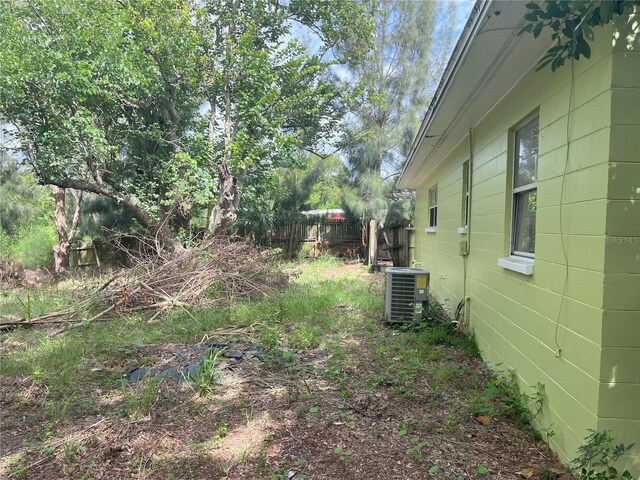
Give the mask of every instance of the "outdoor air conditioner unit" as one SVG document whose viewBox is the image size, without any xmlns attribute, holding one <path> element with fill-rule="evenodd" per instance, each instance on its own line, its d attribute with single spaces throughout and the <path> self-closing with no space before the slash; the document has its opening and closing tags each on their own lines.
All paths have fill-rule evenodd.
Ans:
<svg viewBox="0 0 640 480">
<path fill-rule="evenodd" d="M 417 268 L 395 267 L 388 267 L 385 271 L 385 320 L 390 323 L 419 323 L 426 317 L 428 308 L 428 296 L 430 273 L 426 270 Z"/>
</svg>

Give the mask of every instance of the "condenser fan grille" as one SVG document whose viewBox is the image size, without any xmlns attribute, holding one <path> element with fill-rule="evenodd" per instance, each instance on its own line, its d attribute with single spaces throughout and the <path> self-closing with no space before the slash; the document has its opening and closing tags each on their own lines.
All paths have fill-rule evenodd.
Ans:
<svg viewBox="0 0 640 480">
<path fill-rule="evenodd" d="M 428 303 L 429 273 L 427 270 L 404 267 L 388 267 L 385 271 L 385 318 L 387 322 L 394 323 L 420 322 L 424 317 Z"/>
<path fill-rule="evenodd" d="M 391 280 L 391 293 L 390 316 L 390 321 L 394 322 L 409 321 L 413 320 L 415 308 L 415 275 L 393 274 Z"/>
</svg>

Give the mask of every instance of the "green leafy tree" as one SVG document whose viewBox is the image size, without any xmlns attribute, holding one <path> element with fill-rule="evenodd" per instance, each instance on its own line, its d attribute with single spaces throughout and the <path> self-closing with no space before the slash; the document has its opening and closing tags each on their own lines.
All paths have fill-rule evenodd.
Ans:
<svg viewBox="0 0 640 480">
<path fill-rule="evenodd" d="M 39 223 L 50 220 L 50 214 L 53 208 L 53 201 L 50 192 L 37 185 L 33 175 L 23 170 L 19 169 L 15 161 L 9 157 L 0 158 L 0 227 L 7 236 L 13 236 L 22 228 L 30 224 Z"/>
<path fill-rule="evenodd" d="M 603 26 L 611 22 L 615 16 L 631 12 L 635 8 L 640 7 L 640 0 L 596 0 L 586 1 L 564 0 L 545 0 L 544 5 L 532 1 L 526 5 L 528 11 L 524 17 L 527 23 L 519 33 L 531 33 L 536 39 L 547 29 L 551 29 L 551 37 L 554 41 L 555 45 L 549 48 L 544 56 L 539 62 L 536 70 L 540 70 L 548 66 L 554 71 L 564 65 L 566 61 L 571 59 L 590 58 L 591 52 L 590 42 L 594 40 L 594 27 Z"/>
<path fill-rule="evenodd" d="M 55 272 L 64 271 L 68 265 L 69 248 L 77 230 L 79 220 L 82 192 L 72 192 L 75 202 L 75 210 L 72 217 L 71 231 L 68 233 L 65 205 L 66 191 L 58 187 L 53 187 L 53 197 L 51 190 L 37 185 L 33 176 L 26 168 L 15 161 L 11 154 L 15 129 L 0 122 L 0 226 L 4 231 L 3 239 L 5 256 L 12 250 L 20 251 L 20 260 L 32 267 L 50 267 L 48 260 L 53 252 Z M 54 231 L 54 226 L 58 237 L 58 243 L 49 251 L 49 232 Z M 35 258 L 30 258 L 29 252 L 24 250 L 32 250 Z M 51 222 L 52 210 L 55 222 Z"/>
<path fill-rule="evenodd" d="M 348 174 L 347 169 L 342 160 L 334 155 L 323 157 L 313 155 L 303 155 L 296 168 L 291 168 L 281 171 L 278 177 L 281 196 L 276 203 L 282 219 L 298 218 L 301 210 L 316 209 L 328 209 L 341 208 L 344 202 L 343 193 L 344 186 L 348 181 Z"/>
<path fill-rule="evenodd" d="M 167 242 L 171 244 L 166 219 L 181 197 L 174 192 L 176 183 L 171 165 L 186 163 L 183 144 L 191 124 L 188 120 L 197 109 L 198 99 L 191 92 L 196 90 L 197 37 L 191 21 L 188 3 L 171 0 L 124 2 L 101 0 L 36 0 L 28 2 L 9 0 L 0 4 L 0 24 L 3 34 L 0 40 L 0 112 L 17 127 L 16 137 L 39 182 L 56 186 L 62 189 L 72 188 L 108 197 L 127 207 L 138 221 Z"/>
<path fill-rule="evenodd" d="M 333 155 L 325 158 L 319 157 L 315 160 L 309 175 L 315 176 L 308 200 L 308 206 L 312 209 L 335 209 L 340 208 L 344 205 L 343 190 L 344 186 L 348 184 L 348 173 L 346 167 L 340 158 Z"/>
<path fill-rule="evenodd" d="M 52 216 L 54 201 L 50 189 L 37 185 L 34 176 L 23 168 L 9 155 L 4 151 L 0 149 L 0 257 L 15 258 L 30 268 L 51 267 L 52 250 L 55 240 L 55 231 L 53 227 Z"/>
<path fill-rule="evenodd" d="M 365 52 L 371 25 L 361 4 L 348 0 L 333 1 L 330 5 L 320 0 L 296 0 L 281 3 L 261 0 L 243 1 L 228 0 L 207 2 L 205 8 L 210 30 L 207 35 L 207 64 L 205 90 L 210 109 L 208 133 L 211 164 L 216 166 L 220 188 L 218 200 L 210 211 L 208 229 L 212 234 L 225 229 L 235 221 L 242 190 L 258 192 L 255 182 L 263 181 L 268 184 L 274 169 L 291 165 L 299 149 L 311 150 L 331 138 L 344 113 L 342 99 L 346 92 L 330 73 L 331 66 L 349 61 Z M 294 33 L 294 27 L 311 35 L 315 44 L 314 50 L 302 43 Z M 253 187 L 247 185 L 247 180 L 253 180 Z"/>
<path fill-rule="evenodd" d="M 354 185 L 346 197 L 348 208 L 365 224 L 371 220 L 382 224 L 387 215 L 394 190 L 391 181 L 401 168 L 422 116 L 435 89 L 444 67 L 452 44 L 455 19 L 455 7 L 452 3 L 418 2 L 406 0 L 381 0 L 372 11 L 376 27 L 373 49 L 361 64 L 351 66 L 349 73 L 361 92 L 351 105 L 345 144 Z M 374 235 L 378 228 L 371 228 Z M 405 200 L 401 195 L 394 198 Z M 375 237 L 370 242 L 378 242 Z"/>
<path fill-rule="evenodd" d="M 186 0 L 10 0 L 0 3 L 0 113 L 17 126 L 21 150 L 41 183 L 80 190 L 112 199 L 132 213 L 135 220 L 170 248 L 180 248 L 173 234 L 207 209 L 209 232 L 216 233 L 233 223 L 245 181 L 268 182 L 272 170 L 287 163 L 297 148 L 312 148 L 318 142 L 329 137 L 342 114 L 339 98 L 345 94 L 328 74 L 330 66 L 358 55 L 369 39 L 370 24 L 361 5 L 354 0 L 334 1 L 329 9 L 325 0 L 265 1 L 261 0 L 193 2 Z M 313 53 L 294 36 L 293 25 L 316 34 L 317 53 Z M 261 190 L 256 184 L 245 189 Z"/>
</svg>

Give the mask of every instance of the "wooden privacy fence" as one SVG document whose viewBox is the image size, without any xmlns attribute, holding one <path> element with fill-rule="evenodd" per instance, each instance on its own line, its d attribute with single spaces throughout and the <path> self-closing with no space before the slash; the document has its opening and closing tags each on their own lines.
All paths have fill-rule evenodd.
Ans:
<svg viewBox="0 0 640 480">
<path fill-rule="evenodd" d="M 277 224 L 271 231 L 269 237 L 270 246 L 280 248 L 291 256 L 301 254 L 307 257 L 317 257 L 327 252 L 340 257 L 364 258 L 365 251 L 362 245 L 362 224 L 358 221 L 339 220 L 311 221 L 306 221 Z M 145 246 L 134 236 L 124 235 L 106 240 L 97 239 L 90 245 L 70 248 L 70 266 L 75 269 L 89 267 L 100 268 L 103 263 L 113 266 L 125 266 L 129 264 L 130 255 L 137 256 L 145 253 Z M 394 266 L 411 266 L 413 243 L 412 238 L 413 228 L 408 223 L 397 223 L 386 226 L 378 231 L 378 260 L 392 260 Z"/>
<path fill-rule="evenodd" d="M 413 233 L 414 229 L 408 221 L 402 223 L 395 223 L 384 227 L 384 235 L 386 235 L 389 245 L 385 242 L 381 248 L 385 252 L 384 256 L 390 256 L 395 267 L 407 267 L 411 265 L 413 254 Z M 381 236 L 379 235 L 379 245 Z M 379 254 L 379 258 L 384 257 Z"/>
<path fill-rule="evenodd" d="M 360 222 L 346 221 L 321 221 L 315 222 L 304 221 L 300 222 L 282 223 L 276 225 L 273 229 L 270 236 L 270 242 L 272 246 L 281 248 L 292 256 L 300 252 L 306 256 L 316 257 L 326 252 L 339 256 L 358 257 L 362 234 Z"/>
<path fill-rule="evenodd" d="M 326 252 L 338 256 L 355 258 L 364 256 L 365 251 L 360 249 L 363 235 L 362 224 L 358 221 L 336 221 L 324 220 L 322 221 L 306 221 L 277 224 L 271 231 L 270 240 L 270 245 L 279 248 L 293 256 L 300 254 L 309 257 L 316 257 Z M 390 224 L 378 231 L 378 260 L 392 260 L 394 266 L 411 266 L 413 248 L 412 239 L 413 229 L 408 222 Z"/>
<path fill-rule="evenodd" d="M 130 266 L 131 257 L 151 254 L 153 252 L 136 236 L 124 234 L 103 239 L 99 238 L 89 244 L 70 248 L 69 266 L 76 270 L 83 268 L 100 268 L 105 265 L 116 267 L 123 267 Z"/>
<path fill-rule="evenodd" d="M 94 266 L 100 268 L 101 264 L 99 255 L 95 246 L 92 242 L 90 245 L 75 247 L 71 247 L 69 251 L 69 263 L 70 267 L 75 269 Z"/>
</svg>

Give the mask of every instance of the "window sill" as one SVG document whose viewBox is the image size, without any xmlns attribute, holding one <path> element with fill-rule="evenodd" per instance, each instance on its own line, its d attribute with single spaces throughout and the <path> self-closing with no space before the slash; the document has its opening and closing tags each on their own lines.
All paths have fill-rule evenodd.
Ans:
<svg viewBox="0 0 640 480">
<path fill-rule="evenodd" d="M 430 233 L 436 233 L 437 231 L 437 227 L 433 226 L 434 227 L 427 227 L 425 228 L 425 232 Z"/>
<path fill-rule="evenodd" d="M 511 256 L 498 259 L 498 266 L 510 270 L 526 275 L 532 275 L 534 270 L 534 259 L 525 257 L 511 255 Z"/>
<path fill-rule="evenodd" d="M 468 227 L 466 226 L 462 227 L 458 227 L 457 229 L 457 233 L 462 234 L 467 234 L 468 232 Z"/>
</svg>

